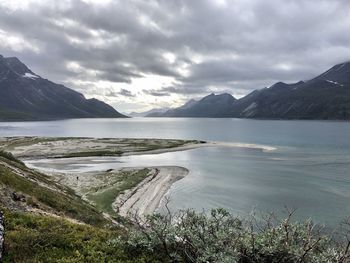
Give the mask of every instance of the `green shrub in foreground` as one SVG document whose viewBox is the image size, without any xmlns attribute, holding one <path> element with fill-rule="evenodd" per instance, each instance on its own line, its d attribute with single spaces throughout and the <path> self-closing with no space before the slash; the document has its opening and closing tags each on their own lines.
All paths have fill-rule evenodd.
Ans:
<svg viewBox="0 0 350 263">
<path fill-rule="evenodd" d="M 176 262 L 263 262 L 269 263 L 274 262 L 350 262 L 349 243 L 340 244 L 325 235 L 321 234 L 321 229 L 309 221 L 302 223 L 295 223 L 291 222 L 292 213 L 284 220 L 279 221 L 272 217 L 267 218 L 264 222 L 257 223 L 256 219 L 243 220 L 233 216 L 224 209 L 213 209 L 209 215 L 191 210 L 182 211 L 173 218 L 170 214 L 164 215 L 157 214 L 151 216 L 145 221 L 136 220 L 137 225 L 136 229 L 130 232 L 127 239 L 115 239 L 113 243 L 119 246 L 124 246 L 128 253 L 136 255 L 147 252 L 151 255 L 158 255 L 160 259 Z"/>
</svg>

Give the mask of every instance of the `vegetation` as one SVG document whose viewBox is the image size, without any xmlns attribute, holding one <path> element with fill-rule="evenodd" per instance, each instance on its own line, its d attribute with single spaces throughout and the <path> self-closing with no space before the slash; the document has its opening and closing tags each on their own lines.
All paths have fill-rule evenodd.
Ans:
<svg viewBox="0 0 350 263">
<path fill-rule="evenodd" d="M 79 157 L 102 156 L 119 156 L 124 153 L 135 152 L 142 152 L 154 150 L 174 148 L 189 144 L 195 144 L 204 143 L 203 141 L 191 140 L 159 139 L 135 139 L 101 138 L 67 137 L 9 137 L 2 139 L 0 149 L 16 152 L 17 157 L 43 158 L 68 158 Z M 63 145 L 70 145 L 69 149 Z"/>
<path fill-rule="evenodd" d="M 186 144 L 189 144 L 206 143 L 202 141 L 192 140 L 185 141 L 187 140 L 165 140 L 166 144 L 162 144 L 162 140 L 154 140 L 152 144 L 152 141 L 140 141 L 130 142 L 130 146 L 132 146 L 136 149 L 133 151 L 139 151 L 137 152 L 144 151 L 149 151 L 163 149 L 170 148 L 174 148 L 182 146 Z"/>
<path fill-rule="evenodd" d="M 173 218 L 170 213 L 164 215 L 156 214 L 148 217 L 147 221 L 143 222 L 137 221 L 137 228 L 129 232 L 128 237 L 124 239 L 118 238 L 113 241 L 116 247 L 122 246 L 129 253 L 136 255 L 143 255 L 146 251 L 150 256 L 155 255 L 166 262 L 240 262 L 244 263 L 261 262 L 271 263 L 276 262 L 313 262 L 317 263 L 326 262 L 350 262 L 349 242 L 337 242 L 333 239 L 321 233 L 322 228 L 315 225 L 310 221 L 302 223 L 292 222 L 292 212 L 283 220 L 278 220 L 272 215 L 267 216 L 264 222 L 258 221 L 254 217 L 244 220 L 233 216 L 224 209 L 213 209 L 209 215 L 191 210 L 182 211 Z"/>
<path fill-rule="evenodd" d="M 67 158 L 84 157 L 103 156 L 119 156 L 124 152 L 120 151 L 104 150 L 98 150 L 94 151 L 90 151 L 74 152 L 65 154 L 63 155 L 53 157 L 55 158 Z"/>
<path fill-rule="evenodd" d="M 115 181 L 108 184 L 108 186 L 100 187 L 92 190 L 96 192 L 88 195 L 88 199 L 92 201 L 100 211 L 108 212 L 111 215 L 116 216 L 116 212 L 112 209 L 112 205 L 118 195 L 122 194 L 126 190 L 133 188 L 148 176 L 149 176 L 150 169 L 145 168 L 140 170 L 134 171 L 123 171 L 117 176 Z"/>
<path fill-rule="evenodd" d="M 35 119 L 33 115 L 24 112 L 20 112 L 8 110 L 3 108 L 0 108 L 0 120 L 3 121 L 14 120 L 19 121 L 31 119 Z"/>
<path fill-rule="evenodd" d="M 105 228 L 82 224 L 75 224 L 63 219 L 17 212 L 11 212 L 5 209 L 5 217 L 6 233 L 4 262 L 140 262 L 247 262 L 318 262 L 350 262 L 349 243 L 337 242 L 325 235 L 321 234 L 320 229 L 309 221 L 302 223 L 292 223 L 290 214 L 286 219 L 279 221 L 269 216 L 264 223 L 258 223 L 253 219 L 243 220 L 233 216 L 223 209 L 214 209 L 209 215 L 188 210 L 180 212 L 176 217 L 165 215 L 156 214 L 149 217 L 146 222 L 137 221 L 135 227 L 128 232 L 124 230 Z"/>
<path fill-rule="evenodd" d="M 158 262 L 153 256 L 147 255 L 147 257 L 141 253 L 137 255 L 128 254 L 122 247 L 117 247 L 110 242 L 124 233 L 120 230 L 101 228 L 88 225 L 71 223 L 65 220 L 44 216 L 15 212 L 5 211 L 5 222 L 6 228 L 5 249 L 4 262 L 59 262 L 63 263 L 98 262 Z"/>
<path fill-rule="evenodd" d="M 56 158 L 67 158 L 82 157 L 105 156 L 119 156 L 126 152 L 134 151 L 135 152 L 139 152 L 157 150 L 161 149 L 174 148 L 182 146 L 186 144 L 193 143 L 193 144 L 200 143 L 206 143 L 203 141 L 191 140 L 187 141 L 183 140 L 143 140 L 143 139 L 138 140 L 126 140 L 123 142 L 124 146 L 123 147 L 127 146 L 130 149 L 121 148 L 118 150 L 95 150 L 89 151 L 73 152 L 53 157 Z M 113 141 L 108 141 L 110 140 L 104 139 L 109 143 L 113 143 Z M 165 143 L 163 145 L 162 141 Z"/>
<path fill-rule="evenodd" d="M 92 225 L 105 225 L 107 222 L 100 212 L 79 197 L 75 195 L 73 190 L 56 184 L 48 179 L 45 175 L 41 174 L 23 166 L 13 166 L 18 163 L 11 161 L 7 163 L 16 169 L 15 171 L 9 167 L 0 164 L 0 186 L 4 186 L 14 192 L 18 192 L 24 195 L 27 204 L 45 210 L 53 211 L 62 215 L 63 216 L 67 216 Z M 0 157 L 0 161 L 7 161 L 7 159 Z"/>
<path fill-rule="evenodd" d="M 14 157 L 12 153 L 2 150 L 0 150 L 0 157 L 2 157 L 8 160 L 15 162 L 24 166 L 24 163 L 15 157 Z"/>
</svg>

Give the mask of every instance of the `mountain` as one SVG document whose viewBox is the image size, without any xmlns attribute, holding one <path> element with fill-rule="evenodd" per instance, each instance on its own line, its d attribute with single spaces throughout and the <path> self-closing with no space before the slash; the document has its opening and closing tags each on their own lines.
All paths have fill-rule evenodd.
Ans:
<svg viewBox="0 0 350 263">
<path fill-rule="evenodd" d="M 169 107 L 165 107 L 163 108 L 157 108 L 142 112 L 132 112 L 128 114 L 127 115 L 131 117 L 145 117 L 149 115 L 155 115 L 159 114 L 160 115 L 164 113 L 170 109 Z"/>
<path fill-rule="evenodd" d="M 33 72 L 16 57 L 4 57 L 0 55 L 0 120 L 35 120 L 50 119 L 73 118 L 112 118 L 125 117 L 109 105 L 96 99 L 86 99 L 82 94 L 77 92 L 62 85 L 54 83 L 41 77 Z"/>
<path fill-rule="evenodd" d="M 322 74 L 310 80 L 289 84 L 278 82 L 270 87 L 254 91 L 244 97 L 237 100 L 228 94 L 215 95 L 211 94 L 198 101 L 191 100 L 181 107 L 169 110 L 163 114 L 157 115 L 151 114 L 147 116 L 160 117 L 224 117 L 247 118 L 274 119 L 309 119 L 350 120 L 350 61 L 336 65 Z"/>
<path fill-rule="evenodd" d="M 185 104 L 180 107 L 169 110 L 162 114 L 158 115 L 153 114 L 149 114 L 148 117 L 226 117 L 233 105 L 236 100 L 232 95 L 226 93 L 217 95 L 213 94 L 213 93 L 197 101 L 192 99 Z"/>
<path fill-rule="evenodd" d="M 241 118 L 257 118 L 280 119 L 335 119 L 339 120 L 346 119 L 350 119 L 350 62 L 346 62 L 335 66 L 324 73 L 306 82 L 301 81 L 293 84 L 287 84 L 280 81 L 269 88 L 254 91 L 246 96 L 236 101 L 230 112 L 229 116 Z"/>
</svg>

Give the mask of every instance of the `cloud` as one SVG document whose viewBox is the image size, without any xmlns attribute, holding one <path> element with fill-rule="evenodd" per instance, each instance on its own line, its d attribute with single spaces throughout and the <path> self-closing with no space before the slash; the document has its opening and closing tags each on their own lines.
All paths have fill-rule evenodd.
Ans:
<svg viewBox="0 0 350 263">
<path fill-rule="evenodd" d="M 144 105 L 146 99 L 151 105 L 153 96 L 161 103 L 185 100 L 197 95 L 213 91 L 229 91 L 233 94 L 244 95 L 255 89 L 271 85 L 278 81 L 292 82 L 311 78 L 333 65 L 350 59 L 350 39 L 347 32 L 350 27 L 350 1 L 340 0 L 293 0 L 289 1 L 271 0 L 262 1 L 256 0 L 193 0 L 189 1 L 175 0 L 162 1 L 158 0 L 143 1 L 139 0 L 122 1 L 66 0 L 59 1 L 47 0 L 34 0 L 26 1 L 9 0 L 0 2 L 0 50 L 4 56 L 17 56 L 38 74 L 60 83 L 72 83 L 71 87 L 91 96 L 106 96 L 111 87 L 115 90 L 121 90 L 120 95 L 127 97 L 133 96 L 133 103 Z M 149 86 L 146 81 L 143 87 L 135 87 L 136 82 L 145 78 L 145 76 L 159 76 L 159 87 Z M 118 101 L 125 103 L 120 96 L 110 96 L 114 106 L 118 105 Z M 162 77 L 170 78 L 172 83 L 161 84 Z"/>
<path fill-rule="evenodd" d="M 125 89 L 121 89 L 118 93 L 119 95 L 127 97 L 135 97 L 135 95 L 130 92 L 131 91 Z"/>
<path fill-rule="evenodd" d="M 158 97 L 170 96 L 170 93 L 163 90 L 162 89 L 160 90 L 150 89 L 152 90 L 143 90 L 143 93 L 146 94 L 153 96 Z"/>
</svg>

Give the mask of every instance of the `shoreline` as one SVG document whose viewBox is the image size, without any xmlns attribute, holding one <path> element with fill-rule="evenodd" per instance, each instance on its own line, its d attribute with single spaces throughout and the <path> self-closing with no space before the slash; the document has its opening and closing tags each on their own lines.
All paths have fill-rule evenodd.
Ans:
<svg viewBox="0 0 350 263">
<path fill-rule="evenodd" d="M 139 168 L 124 167 L 116 171 L 120 173 L 124 170 L 136 171 L 144 168 L 151 170 L 151 174 L 130 188 L 123 191 L 110 200 L 111 209 L 123 217 L 129 217 L 137 214 L 141 219 L 155 211 L 159 208 L 164 197 L 174 183 L 189 174 L 189 170 L 183 167 L 175 166 L 153 166 Z M 174 142 L 175 140 L 152 139 L 148 140 L 120 139 L 116 138 L 112 139 L 119 144 L 123 144 L 125 152 L 118 156 L 157 154 L 195 149 L 206 147 L 217 147 L 238 148 L 253 149 L 266 152 L 277 150 L 272 146 L 256 144 L 228 142 L 208 141 L 197 141 L 194 143 L 188 140 L 177 140 L 186 143 L 179 146 L 171 147 L 165 142 Z M 86 200 L 87 190 L 102 186 L 106 189 L 115 187 L 112 177 L 108 177 L 108 171 L 84 172 L 78 172 L 54 171 L 54 168 L 50 173 L 59 182 L 72 188 Z M 86 139 L 87 141 L 83 143 L 83 139 L 78 139 L 78 145 L 69 145 L 71 151 L 76 148 L 82 147 L 90 150 L 95 147 L 110 147 L 110 140 L 106 139 Z M 39 143 L 34 145 L 34 149 L 41 152 L 49 149 L 53 144 L 58 152 L 62 152 L 68 143 L 64 140 L 45 143 Z M 164 148 L 152 150 L 139 150 L 143 148 L 135 146 L 132 150 L 132 143 L 136 142 L 157 142 L 163 144 Z M 46 160 L 54 163 L 59 160 L 63 160 L 63 164 L 66 162 L 79 164 L 79 159 L 90 158 L 99 158 L 100 156 L 89 156 L 81 157 L 80 156 L 69 158 L 47 159 Z M 27 163 L 29 167 L 42 171 L 48 175 L 50 167 L 38 167 L 30 161 L 40 160 L 45 162 L 45 159 L 35 156 L 30 159 L 23 158 Z M 33 153 L 33 146 L 24 146 L 22 145 L 15 150 L 19 151 L 24 150 Z M 103 182 L 103 178 L 108 181 L 112 184 L 110 186 L 108 182 Z M 125 140 L 129 143 L 124 144 Z"/>
<path fill-rule="evenodd" d="M 152 154 L 158 154 L 172 152 L 183 151 L 200 148 L 207 147 L 219 147 L 236 148 L 240 148 L 253 149 L 260 150 L 264 152 L 268 152 L 277 150 L 277 148 L 272 146 L 264 145 L 260 144 L 240 143 L 233 142 L 211 141 L 206 141 L 202 143 L 196 143 L 188 144 L 171 148 L 165 148 L 161 149 L 144 151 L 134 152 L 127 152 L 120 155 L 123 156 L 139 155 Z"/>
<path fill-rule="evenodd" d="M 156 173 L 146 178 L 133 188 L 129 189 L 122 194 L 117 196 L 112 206 L 113 210 L 121 216 L 126 217 L 131 217 L 136 216 L 142 219 L 147 215 L 151 214 L 159 208 L 162 200 L 173 184 L 177 181 L 184 178 L 189 172 L 189 170 L 183 167 L 175 166 L 160 166 L 158 167 L 147 167 L 155 169 Z"/>
<path fill-rule="evenodd" d="M 115 196 L 111 203 L 111 207 L 115 213 L 126 218 L 130 218 L 136 214 L 140 219 L 144 219 L 148 215 L 153 213 L 159 208 L 164 197 L 168 192 L 174 183 L 182 179 L 189 174 L 189 170 L 186 168 L 178 166 L 158 166 L 136 167 L 126 167 L 116 170 L 112 170 L 112 174 L 115 172 L 117 177 L 112 177 L 108 176 L 109 171 L 89 172 L 49 172 L 36 167 L 31 166 L 32 169 L 43 172 L 53 178 L 55 181 L 71 188 L 84 200 L 95 205 L 88 197 L 91 192 L 86 190 L 96 187 L 102 186 L 107 188 L 113 187 L 113 183 L 110 186 L 106 185 L 106 178 L 109 177 L 108 181 L 112 182 L 113 178 L 117 178 L 120 173 L 124 171 L 135 172 L 145 169 L 150 170 L 149 175 L 136 185 Z"/>
</svg>

